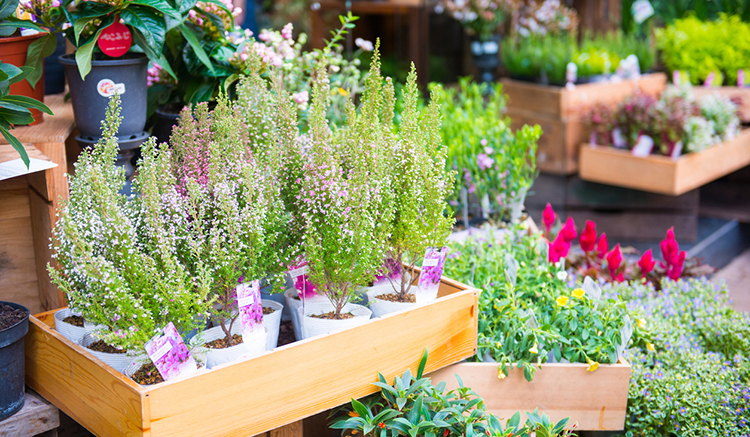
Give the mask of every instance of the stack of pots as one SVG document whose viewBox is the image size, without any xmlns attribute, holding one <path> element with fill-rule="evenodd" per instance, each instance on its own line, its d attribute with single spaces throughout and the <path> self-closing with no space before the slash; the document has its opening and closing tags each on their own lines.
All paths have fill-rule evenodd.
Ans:
<svg viewBox="0 0 750 437">
<path fill-rule="evenodd" d="M 147 106 L 147 80 L 148 58 L 142 53 L 128 53 L 120 58 L 96 59 L 91 60 L 91 70 L 84 80 L 80 74 L 74 54 L 60 56 L 59 60 L 65 69 L 65 74 L 69 85 L 75 120 L 80 133 L 76 138 L 81 147 L 90 147 L 97 143 L 102 136 L 102 122 L 105 118 L 110 96 L 119 93 L 121 112 L 124 116 L 118 132 L 118 142 L 120 149 L 117 159 L 117 165 L 124 167 L 126 179 L 122 194 L 129 195 L 131 190 L 130 184 L 134 171 L 132 161 L 140 145 L 150 136 L 145 130 Z"/>
</svg>

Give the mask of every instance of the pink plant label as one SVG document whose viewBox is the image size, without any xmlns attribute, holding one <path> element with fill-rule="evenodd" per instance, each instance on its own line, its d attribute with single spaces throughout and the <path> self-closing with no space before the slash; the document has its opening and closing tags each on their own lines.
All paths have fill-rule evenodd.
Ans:
<svg viewBox="0 0 750 437">
<path fill-rule="evenodd" d="M 248 283 L 239 284 L 236 288 L 238 306 L 240 322 L 243 329 L 243 333 L 255 331 L 257 329 L 262 329 L 263 314 L 262 303 L 260 293 L 259 281 L 255 280 Z"/>
<path fill-rule="evenodd" d="M 715 72 L 710 72 L 707 76 L 705 81 L 704 83 L 704 87 L 711 87 L 713 84 L 716 77 L 716 76 Z"/>
<path fill-rule="evenodd" d="M 174 325 L 171 322 L 162 329 L 163 334 L 158 334 L 145 344 L 145 348 L 147 353 L 157 369 L 165 381 L 171 380 L 180 376 L 184 376 L 197 371 L 197 364 Z"/>
<path fill-rule="evenodd" d="M 307 274 L 309 270 L 308 262 L 303 259 L 300 263 L 290 269 L 289 273 L 293 280 L 297 291 L 300 297 L 311 297 L 317 295 L 317 288 L 310 282 Z"/>
<path fill-rule="evenodd" d="M 575 63 L 571 62 L 567 64 L 566 71 L 566 81 L 571 83 L 575 83 L 577 79 L 577 66 Z"/>
<path fill-rule="evenodd" d="M 681 84 L 681 74 L 679 70 L 675 70 L 674 72 L 673 70 L 673 76 L 672 81 L 675 86 L 680 86 Z"/>
<path fill-rule="evenodd" d="M 682 141 L 678 141 L 674 146 L 671 153 L 670 157 L 673 159 L 678 159 L 676 158 L 680 157 L 682 151 L 683 145 Z"/>
<path fill-rule="evenodd" d="M 418 285 L 419 289 L 433 291 L 439 286 L 448 250 L 447 246 L 442 248 L 427 248 L 425 256 L 422 265 L 422 270 L 419 279 Z"/>
<path fill-rule="evenodd" d="M 614 128 L 612 131 L 612 140 L 614 147 L 619 148 L 624 148 L 628 145 L 624 137 L 620 128 Z"/>
<path fill-rule="evenodd" d="M 737 73 L 737 86 L 740 87 L 744 87 L 745 85 L 745 73 L 744 69 L 739 69 Z"/>
</svg>

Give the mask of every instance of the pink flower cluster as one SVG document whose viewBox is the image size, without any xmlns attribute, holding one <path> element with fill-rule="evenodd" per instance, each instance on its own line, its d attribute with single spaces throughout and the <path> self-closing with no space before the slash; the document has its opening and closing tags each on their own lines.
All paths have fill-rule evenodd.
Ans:
<svg viewBox="0 0 750 437">
<path fill-rule="evenodd" d="M 670 279 L 676 280 L 680 278 L 682 273 L 683 268 L 686 255 L 686 251 L 680 251 L 678 243 L 675 238 L 673 227 L 671 227 L 667 232 L 666 237 L 660 244 L 664 261 L 660 264 L 662 268 L 666 269 L 667 275 Z"/>
</svg>

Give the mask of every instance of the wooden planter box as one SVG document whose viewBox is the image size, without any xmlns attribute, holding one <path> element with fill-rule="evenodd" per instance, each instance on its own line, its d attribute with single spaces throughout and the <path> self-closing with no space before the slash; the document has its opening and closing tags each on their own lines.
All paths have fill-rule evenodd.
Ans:
<svg viewBox="0 0 750 437">
<path fill-rule="evenodd" d="M 738 100 L 738 113 L 740 120 L 746 123 L 750 121 L 750 87 L 746 87 L 742 88 L 729 86 L 715 87 L 710 87 L 696 86 L 692 88 L 695 97 L 700 98 L 706 95 L 715 93 L 731 99 Z"/>
<path fill-rule="evenodd" d="M 577 430 L 623 430 L 627 404 L 630 375 L 630 365 L 623 361 L 610 365 L 602 365 L 594 372 L 587 372 L 587 364 L 574 363 L 566 364 L 543 364 L 541 369 L 537 370 L 531 382 L 525 380 L 522 369 L 513 368 L 505 379 L 498 379 L 498 368 L 496 363 L 459 363 L 442 369 L 428 375 L 434 384 L 444 380 L 450 389 L 458 387 L 455 374 L 460 376 L 465 385 L 484 398 L 484 403 L 488 411 L 505 420 L 509 418 L 518 411 L 533 411 L 537 408 L 555 421 L 570 417 L 569 428 L 577 421 Z"/>
<path fill-rule="evenodd" d="M 251 436 L 275 429 L 377 391 L 377 372 L 381 372 L 390 380 L 409 368 L 415 372 L 424 349 L 430 351 L 426 371 L 433 371 L 474 355 L 476 350 L 478 317 L 477 290 L 443 277 L 437 301 L 431 304 L 373 319 L 363 326 L 286 345 L 252 359 L 227 364 L 184 380 L 167 382 L 150 387 L 142 387 L 86 352 L 84 348 L 67 340 L 54 330 L 53 310 L 30 318 L 29 331 L 25 339 L 26 383 L 67 414 L 98 436 L 201 436 Z"/>
<path fill-rule="evenodd" d="M 586 145 L 582 147 L 580 165 L 580 176 L 584 180 L 651 192 L 677 196 L 692 190 L 750 164 L 750 129 L 745 129 L 734 140 L 713 146 L 700 152 L 686 154 L 674 159 L 664 156 L 653 155 L 646 157 L 633 156 L 631 152 L 606 146 Z"/>
<path fill-rule="evenodd" d="M 502 78 L 503 92 L 508 95 L 507 114 L 512 120 L 511 128 L 515 130 L 526 124 L 530 125 L 539 124 L 543 133 L 538 143 L 537 166 L 542 172 L 560 175 L 574 174 L 578 171 L 578 151 L 580 144 L 587 141 L 587 130 L 582 119 L 592 106 L 599 103 L 605 103 L 614 106 L 639 89 L 644 92 L 653 95 L 661 93 L 666 85 L 666 75 L 661 72 L 642 76 L 638 81 L 607 82 L 576 85 L 574 89 L 543 85 L 506 78 Z"/>
</svg>

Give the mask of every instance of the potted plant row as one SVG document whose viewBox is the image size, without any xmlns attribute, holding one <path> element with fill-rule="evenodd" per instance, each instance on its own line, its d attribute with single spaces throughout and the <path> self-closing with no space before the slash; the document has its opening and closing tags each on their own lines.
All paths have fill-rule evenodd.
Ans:
<svg viewBox="0 0 750 437">
<path fill-rule="evenodd" d="M 660 73 L 649 74 L 655 55 L 649 41 L 617 33 L 594 37 L 585 33 L 579 45 L 577 31 L 577 18 L 574 11 L 552 0 L 547 0 L 525 8 L 513 29 L 512 35 L 504 40 L 502 50 L 503 63 L 510 77 L 502 78 L 503 90 L 508 97 L 507 114 L 511 119 L 513 129 L 519 129 L 525 124 L 531 125 L 538 124 L 544 133 L 539 140 L 537 166 L 542 172 L 560 175 L 575 174 L 578 170 L 578 153 L 580 145 L 585 139 L 585 109 L 599 103 L 605 103 L 614 106 L 636 90 L 651 94 L 660 94 L 666 83 L 666 76 Z"/>
<path fill-rule="evenodd" d="M 565 262 L 556 257 L 552 243 L 537 232 L 531 232 L 523 226 L 518 226 L 501 238 L 470 239 L 463 243 L 452 243 L 452 259 L 446 270 L 481 289 L 478 352 L 469 362 L 454 364 L 429 375 L 434 382 L 445 381 L 450 389 L 458 387 L 451 375 L 459 375 L 462 382 L 483 397 L 487 410 L 501 417 L 508 417 L 518 409 L 533 410 L 537 408 L 554 420 L 573 417 L 581 430 L 618 430 L 623 428 L 628 395 L 630 367 L 623 355 L 635 330 L 639 329 L 628 316 L 623 302 L 608 298 L 603 292 L 598 282 L 588 278 L 577 288 L 576 278 L 566 272 Z M 570 244 L 577 235 L 574 225 L 567 223 L 557 227 L 557 245 Z M 575 397 L 583 386 L 587 392 Z"/>
<path fill-rule="evenodd" d="M 48 268 L 54 283 L 67 294 L 71 312 L 46 313 L 32 319 L 28 349 L 28 384 L 86 427 L 99 434 L 199 435 L 258 434 L 374 391 L 369 385 L 374 366 L 396 374 L 427 346 L 435 358 L 430 371 L 472 355 L 476 346 L 476 290 L 442 277 L 443 245 L 454 220 L 445 214 L 445 192 L 451 189 L 451 173 L 445 172 L 445 149 L 439 137 L 439 106 L 434 100 L 426 117 L 417 110 L 419 94 L 413 71 L 407 84 L 407 110 L 397 131 L 392 128 L 395 94 L 392 83 L 381 76 L 376 51 L 360 107 L 348 102 L 346 128 L 332 131 L 326 118 L 328 86 L 324 61 L 315 74 L 307 135 L 299 135 L 297 104 L 278 81 L 270 82 L 259 74 L 269 68 L 259 51 L 252 51 L 246 61 L 251 74 L 240 79 L 235 102 L 221 95 L 212 112 L 205 103 L 184 111 L 169 144 L 146 143 L 130 200 L 119 193 L 124 175 L 113 164 L 117 150 L 116 132 L 121 117 L 116 97 L 110 102 L 103 140 L 80 156 L 71 183 L 71 200 L 60 213 L 53 244 L 57 267 Z M 263 306 L 281 308 L 260 299 L 260 282 L 264 280 L 280 293 L 287 274 L 313 286 L 324 299 L 304 303 L 296 310 L 303 340 L 268 352 L 273 343 Z M 371 309 L 352 303 L 371 283 L 388 259 L 397 263 L 401 276 L 390 290 L 374 295 L 400 304 L 395 314 L 371 319 Z M 72 321 L 80 325 L 78 345 L 61 335 Z M 237 415 L 217 423 L 214 419 L 229 402 Z M 353 357 L 369 356 L 367 366 Z M 107 400 L 90 405 L 94 398 Z"/>
<path fill-rule="evenodd" d="M 599 106 L 591 112 L 588 119 L 591 129 L 590 144 L 583 146 L 581 153 L 581 178 L 589 181 L 676 196 L 701 186 L 750 163 L 750 133 L 741 130 L 736 105 L 726 97 L 710 94 L 696 101 L 689 88 L 670 87 L 658 98 L 641 94 L 632 95 L 615 110 Z"/>
<path fill-rule="evenodd" d="M 744 122 L 750 122 L 750 68 L 750 25 L 742 20 L 739 15 L 722 15 L 717 19 L 705 22 L 693 14 L 676 20 L 664 28 L 656 30 L 656 42 L 664 65 L 673 77 L 673 84 L 678 85 L 682 82 L 693 84 L 693 93 L 698 97 L 709 94 L 718 94 L 733 99 L 739 108 L 739 117 Z M 726 47 L 733 47 L 730 54 L 725 53 Z"/>
</svg>

